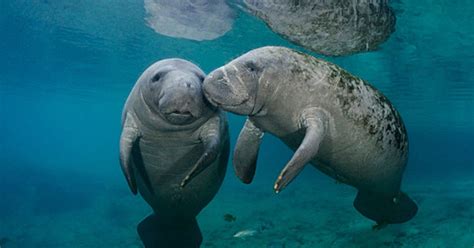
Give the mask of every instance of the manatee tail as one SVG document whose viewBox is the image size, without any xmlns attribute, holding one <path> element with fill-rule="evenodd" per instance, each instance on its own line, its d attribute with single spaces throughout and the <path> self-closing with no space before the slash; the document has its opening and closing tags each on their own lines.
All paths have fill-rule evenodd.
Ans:
<svg viewBox="0 0 474 248">
<path fill-rule="evenodd" d="M 369 191 L 359 191 L 353 203 L 354 207 L 364 216 L 375 221 L 380 225 L 387 224 L 403 223 L 410 220 L 416 215 L 418 208 L 415 202 L 404 193 L 400 192 L 396 197 L 383 195 L 381 194 Z"/>
<path fill-rule="evenodd" d="M 158 217 L 154 214 L 152 214 L 139 223 L 137 230 L 145 248 L 199 248 L 202 242 L 202 235 L 196 220 L 196 218 L 184 223 L 167 223 L 160 221 Z"/>
</svg>

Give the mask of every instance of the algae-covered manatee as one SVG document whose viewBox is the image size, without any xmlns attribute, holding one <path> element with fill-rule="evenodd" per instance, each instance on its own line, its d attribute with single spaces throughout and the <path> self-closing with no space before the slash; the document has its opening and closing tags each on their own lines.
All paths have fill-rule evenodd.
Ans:
<svg viewBox="0 0 474 248">
<path fill-rule="evenodd" d="M 400 115 L 387 98 L 379 91 L 363 80 L 354 76 L 336 65 L 284 47 L 263 47 L 249 52 L 210 73 L 206 78 L 203 85 L 204 94 L 211 103 L 227 111 L 249 116 L 239 136 L 234 153 L 233 163 L 236 174 L 245 183 L 250 183 L 254 176 L 261 139 L 266 131 L 279 138 L 295 152 L 293 156 L 281 172 L 274 186 L 275 191 L 279 192 L 289 184 L 308 163 L 340 182 L 354 186 L 359 190 L 353 205 L 362 214 L 380 224 L 389 223 L 401 223 L 409 220 L 417 213 L 417 205 L 400 189 L 403 173 L 407 164 L 408 152 L 408 139 L 406 130 Z"/>
</svg>

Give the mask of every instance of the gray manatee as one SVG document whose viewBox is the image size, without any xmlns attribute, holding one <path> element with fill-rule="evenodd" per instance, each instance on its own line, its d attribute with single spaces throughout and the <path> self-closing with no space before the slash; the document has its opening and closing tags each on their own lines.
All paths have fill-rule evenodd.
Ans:
<svg viewBox="0 0 474 248">
<path fill-rule="evenodd" d="M 183 38 L 200 41 L 205 40 L 213 40 L 223 35 L 232 28 L 236 14 L 231 7 L 227 4 L 225 0 L 145 0 L 144 4 L 147 15 L 146 20 L 148 25 L 158 33 L 172 37 Z"/>
<path fill-rule="evenodd" d="M 402 176 L 407 163 L 408 153 L 408 140 L 406 131 L 400 115 L 384 95 L 365 81 L 350 74 L 338 66 L 290 49 L 279 47 L 263 47 L 249 52 L 208 74 L 203 85 L 204 94 L 211 103 L 227 111 L 249 116 L 239 136 L 235 149 L 233 163 L 236 174 L 245 183 L 250 183 L 254 176 L 259 146 L 264 133 L 268 132 L 278 137 L 295 152 L 292 158 L 284 168 L 275 183 L 274 189 L 278 192 L 288 185 L 308 163 L 336 180 L 355 187 L 359 190 L 353 205 L 360 213 L 380 224 L 401 223 L 409 220 L 417 213 L 417 206 L 406 194 L 400 191 Z"/>
<path fill-rule="evenodd" d="M 202 85 L 205 75 L 196 65 L 182 59 L 165 59 L 157 62 L 144 71 L 133 88 L 124 106 L 122 118 L 122 131 L 120 139 L 120 163 L 130 188 L 135 195 L 138 191 L 144 199 L 152 208 L 154 213 L 141 222 L 138 227 L 139 234 L 146 247 L 198 247 L 203 240 L 195 218 L 198 214 L 212 199 L 219 189 L 225 175 L 229 151 L 229 139 L 227 121 L 224 113 L 208 103 L 202 93 Z"/>
<path fill-rule="evenodd" d="M 390 37 L 395 28 L 396 18 L 387 0 L 264 0 L 243 0 L 246 7 L 251 13 L 264 21 L 271 29 L 285 38 L 312 51 L 323 54 L 333 56 L 346 55 L 360 52 L 373 50 Z"/>
</svg>

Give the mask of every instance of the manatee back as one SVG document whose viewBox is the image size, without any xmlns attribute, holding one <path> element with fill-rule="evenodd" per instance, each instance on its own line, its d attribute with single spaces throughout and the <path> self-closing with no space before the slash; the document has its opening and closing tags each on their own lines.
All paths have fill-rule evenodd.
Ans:
<svg viewBox="0 0 474 248">
<path fill-rule="evenodd" d="M 277 0 L 244 0 L 245 4 L 251 13 L 260 18 L 273 30 L 292 42 L 318 53 L 333 56 L 347 55 L 359 52 L 374 50 L 382 43 L 388 39 L 395 29 L 396 18 L 387 0 L 365 1 L 357 1 L 335 0 L 319 1 L 307 0 L 299 1 Z"/>
</svg>

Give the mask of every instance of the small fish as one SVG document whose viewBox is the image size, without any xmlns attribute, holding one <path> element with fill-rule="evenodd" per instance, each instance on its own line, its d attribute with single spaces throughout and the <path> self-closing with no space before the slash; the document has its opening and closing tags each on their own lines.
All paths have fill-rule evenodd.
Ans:
<svg viewBox="0 0 474 248">
<path fill-rule="evenodd" d="M 228 222 L 232 222 L 236 221 L 236 217 L 231 214 L 228 214 L 228 213 L 224 215 L 224 220 Z"/>
<path fill-rule="evenodd" d="M 248 229 L 240 231 L 233 235 L 234 238 L 239 238 L 244 239 L 248 237 L 254 236 L 257 232 L 256 230 Z"/>
</svg>

